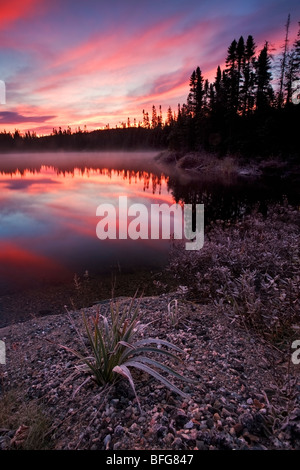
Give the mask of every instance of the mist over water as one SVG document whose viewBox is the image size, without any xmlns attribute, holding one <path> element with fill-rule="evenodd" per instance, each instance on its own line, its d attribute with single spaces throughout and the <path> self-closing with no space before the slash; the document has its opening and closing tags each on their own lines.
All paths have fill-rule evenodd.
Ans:
<svg viewBox="0 0 300 470">
<path fill-rule="evenodd" d="M 124 269 L 138 267 L 158 267 L 165 261 L 169 242 L 156 240 L 99 240 L 96 236 L 96 227 L 98 220 L 95 213 L 98 205 L 106 202 L 117 205 L 119 195 L 127 195 L 130 203 L 139 202 L 146 204 L 165 202 L 173 203 L 167 187 L 167 178 L 156 170 L 152 153 L 137 154 L 133 153 L 70 153 L 48 153 L 43 155 L 34 154 L 1 156 L 0 171 L 0 186 L 1 190 L 0 209 L 0 294 L 6 291 L 37 285 L 53 281 L 68 281 L 77 273 L 82 273 L 86 270 L 92 273 L 107 272 L 116 265 Z M 155 173 L 150 172 L 151 164 Z"/>
<path fill-rule="evenodd" d="M 53 283 L 70 282 L 75 274 L 82 275 L 86 270 L 92 275 L 109 272 L 116 267 L 123 272 L 136 269 L 153 269 L 163 267 L 167 261 L 170 245 L 170 240 L 99 240 L 96 235 L 97 218 L 96 209 L 102 202 L 117 205 L 119 196 L 127 196 L 128 204 L 141 203 L 150 208 L 151 204 L 174 203 L 205 204 L 205 225 L 212 220 L 239 217 L 258 204 L 263 211 L 269 201 L 280 201 L 284 193 L 293 201 L 293 189 L 281 182 L 255 181 L 241 178 L 225 179 L 190 178 L 187 173 L 178 172 L 172 167 L 162 167 L 155 158 L 156 152 L 49 152 L 51 153 L 8 154 L 0 156 L 0 295 L 9 294 L 23 289 L 39 287 Z"/>
</svg>

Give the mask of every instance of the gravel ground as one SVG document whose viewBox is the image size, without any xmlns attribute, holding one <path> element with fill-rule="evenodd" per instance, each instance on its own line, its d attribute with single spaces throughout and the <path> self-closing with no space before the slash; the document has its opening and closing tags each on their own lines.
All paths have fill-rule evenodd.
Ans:
<svg viewBox="0 0 300 470">
<path fill-rule="evenodd" d="M 6 343 L 7 364 L 0 366 L 0 393 L 15 388 L 21 389 L 25 400 L 37 400 L 42 404 L 51 424 L 48 432 L 51 449 L 78 450 L 147 450 L 266 449 L 300 449 L 300 392 L 299 375 L 300 365 L 291 365 L 290 356 L 269 345 L 260 337 L 239 326 L 236 322 L 220 313 L 214 307 L 193 304 L 185 301 L 180 293 L 159 296 L 143 298 L 140 306 L 141 318 L 144 323 L 152 322 L 147 328 L 144 335 L 165 339 L 174 343 L 184 350 L 183 362 L 175 369 L 196 382 L 191 385 L 176 380 L 176 385 L 189 395 L 186 399 L 167 390 L 161 383 L 143 373 L 133 373 L 142 409 L 141 413 L 135 397 L 125 379 L 105 389 L 99 387 L 76 369 L 78 359 L 58 344 L 76 347 L 76 328 L 82 328 L 82 316 L 80 311 L 70 312 L 70 318 L 67 314 L 51 315 L 8 326 L 0 330 L 0 339 Z M 16 429 L 0 429 L 0 449 L 16 448 Z M 177 324 L 172 323 L 168 315 L 168 303 L 173 299 L 178 299 L 179 312 Z M 96 306 L 84 310 L 88 314 L 93 314 L 98 310 Z M 104 302 L 101 306 L 102 312 L 106 306 Z"/>
</svg>

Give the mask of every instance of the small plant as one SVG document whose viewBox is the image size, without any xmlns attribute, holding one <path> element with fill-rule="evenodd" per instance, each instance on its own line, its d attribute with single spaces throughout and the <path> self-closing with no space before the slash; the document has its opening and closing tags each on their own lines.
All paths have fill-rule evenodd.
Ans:
<svg viewBox="0 0 300 470">
<path fill-rule="evenodd" d="M 167 271 L 168 276 L 178 284 L 189 286 L 186 299 L 202 303 L 214 302 L 219 312 L 223 312 L 232 317 L 246 327 L 252 328 L 270 342 L 278 347 L 285 347 L 289 344 L 293 325 L 299 322 L 300 286 L 299 228 L 300 224 L 300 212 L 285 202 L 281 204 L 269 205 L 265 216 L 256 209 L 237 220 L 216 221 L 206 228 L 206 241 L 202 249 L 196 252 L 192 252 L 182 249 L 181 240 L 174 243 Z"/>
<path fill-rule="evenodd" d="M 172 391 L 185 398 L 188 396 L 155 369 L 159 369 L 177 378 L 192 383 L 193 381 L 184 377 L 168 366 L 144 354 L 148 353 L 154 353 L 165 356 L 176 361 L 181 361 L 176 355 L 169 351 L 170 349 L 179 353 L 183 352 L 179 347 L 167 341 L 155 338 L 148 338 L 135 340 L 136 335 L 142 332 L 146 326 L 141 323 L 138 318 L 139 308 L 139 301 L 134 308 L 135 295 L 130 303 L 129 307 L 122 312 L 119 303 L 111 303 L 108 317 L 99 313 L 89 320 L 83 313 L 83 321 L 87 337 L 87 344 L 83 340 L 85 354 L 65 346 L 65 348 L 75 354 L 83 363 L 82 370 L 91 374 L 96 383 L 100 385 L 113 384 L 122 376 L 128 380 L 134 392 L 138 402 L 133 378 L 129 368 L 133 368 L 146 372 L 158 380 Z"/>
<path fill-rule="evenodd" d="M 0 434 L 4 434 L 7 449 L 38 450 L 45 450 L 51 448 L 50 440 L 51 422 L 40 403 L 36 400 L 24 400 L 23 394 L 23 390 L 9 390 L 0 396 Z M 14 432 L 14 436 L 10 438 L 12 430 Z"/>
<path fill-rule="evenodd" d="M 171 324 L 174 328 L 178 328 L 179 319 L 178 310 L 178 303 L 177 299 L 174 299 L 168 303 L 168 314 Z"/>
</svg>

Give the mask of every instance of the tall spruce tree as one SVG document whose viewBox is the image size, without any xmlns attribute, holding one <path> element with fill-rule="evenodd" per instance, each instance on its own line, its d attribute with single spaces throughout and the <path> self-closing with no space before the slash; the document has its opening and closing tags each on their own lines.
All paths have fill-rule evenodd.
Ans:
<svg viewBox="0 0 300 470">
<path fill-rule="evenodd" d="M 189 86 L 190 84 L 190 90 L 187 101 L 188 110 L 192 117 L 199 116 L 202 110 L 204 90 L 203 89 L 203 79 L 200 67 L 197 67 L 192 73 L 190 79 Z"/>
<path fill-rule="evenodd" d="M 290 17 L 290 13 L 288 16 L 287 22 L 285 26 L 286 30 L 284 45 L 282 46 L 283 50 L 283 51 L 280 63 L 280 75 L 279 90 L 277 100 L 277 105 L 279 109 L 283 106 L 284 102 L 285 81 L 287 69 L 287 65 L 289 61 L 289 55 L 288 51 L 289 37 Z"/>
<path fill-rule="evenodd" d="M 152 106 L 152 111 L 151 126 L 153 129 L 157 127 L 158 126 L 158 122 L 157 113 L 155 105 Z"/>
<path fill-rule="evenodd" d="M 236 83 L 236 97 L 235 108 L 238 112 L 242 107 L 242 106 L 240 102 L 240 92 L 243 82 L 243 76 L 242 71 L 244 67 L 245 61 L 245 44 L 243 36 L 241 36 L 238 42 L 236 51 L 237 57 L 237 69 L 236 76 L 237 74 Z"/>
<path fill-rule="evenodd" d="M 231 43 L 228 49 L 227 53 L 226 62 L 226 69 L 223 78 L 224 85 L 226 90 L 228 103 L 228 109 L 231 111 L 236 112 L 237 108 L 237 41 L 234 39 Z"/>
<path fill-rule="evenodd" d="M 258 57 L 256 65 L 256 78 L 257 84 L 256 103 L 256 107 L 258 111 L 264 110 L 271 104 L 273 97 L 273 90 L 271 86 L 271 81 L 272 77 L 271 70 L 271 58 L 269 54 L 269 47 L 268 42 L 266 42 Z"/>
<path fill-rule="evenodd" d="M 292 104 L 292 99 L 295 92 L 299 91 L 300 87 L 300 21 L 299 23 L 299 28 L 297 37 L 294 42 L 293 47 L 290 53 L 289 52 L 288 63 L 286 73 L 286 81 L 285 85 L 286 95 L 286 105 Z"/>
<path fill-rule="evenodd" d="M 242 106 L 242 112 L 244 116 L 250 114 L 253 110 L 255 98 L 254 96 L 255 82 L 255 56 L 256 46 L 252 35 L 249 35 L 246 42 L 245 49 L 245 58 L 243 66 L 243 73 L 244 79 L 243 86 L 241 92 L 243 105 Z"/>
</svg>

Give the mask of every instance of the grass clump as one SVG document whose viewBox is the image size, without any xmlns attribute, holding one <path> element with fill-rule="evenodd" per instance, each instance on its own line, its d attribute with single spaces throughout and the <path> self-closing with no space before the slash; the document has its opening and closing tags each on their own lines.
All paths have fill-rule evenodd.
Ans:
<svg viewBox="0 0 300 470">
<path fill-rule="evenodd" d="M 188 286 L 187 298 L 196 302 L 212 302 L 220 312 L 224 312 L 246 326 L 254 329 L 272 343 L 279 345 L 290 344 L 289 338 L 293 333 L 293 326 L 299 322 L 300 299 L 300 258 L 299 254 L 300 238 L 300 211 L 286 204 L 269 206 L 266 217 L 256 210 L 237 221 L 216 221 L 206 228 L 204 247 L 196 252 L 189 252 L 180 246 L 174 247 L 166 273 L 182 285 Z"/>
<path fill-rule="evenodd" d="M 37 400 L 25 400 L 21 396 L 23 395 L 16 390 L 11 390 L 4 393 L 0 398 L 0 428 L 3 440 L 4 440 L 6 449 L 35 450 L 46 450 L 51 448 L 49 437 L 50 421 L 42 407 Z"/>
<path fill-rule="evenodd" d="M 155 360 L 155 355 L 163 356 L 174 361 L 181 362 L 180 358 L 175 353 L 183 353 L 179 347 L 165 340 L 154 338 L 143 338 L 143 333 L 147 325 L 142 324 L 139 318 L 139 303 L 134 296 L 128 306 L 122 309 L 119 302 L 111 302 L 108 314 L 103 316 L 98 310 L 96 315 L 88 319 L 83 312 L 83 322 L 86 338 L 79 334 L 83 348 L 83 352 L 66 347 L 70 351 L 78 357 L 82 363 L 81 370 L 88 372 L 95 382 L 101 386 L 115 383 L 122 377 L 126 378 L 129 382 L 139 403 L 132 374 L 130 370 L 131 368 L 148 373 L 172 391 L 185 398 L 188 396 L 160 372 L 168 374 L 175 378 L 191 383 L 193 381 L 179 374 L 175 369 Z M 137 339 L 138 335 L 142 339 Z"/>
</svg>

